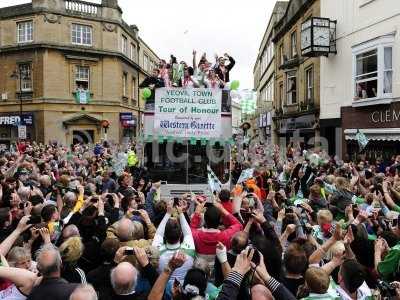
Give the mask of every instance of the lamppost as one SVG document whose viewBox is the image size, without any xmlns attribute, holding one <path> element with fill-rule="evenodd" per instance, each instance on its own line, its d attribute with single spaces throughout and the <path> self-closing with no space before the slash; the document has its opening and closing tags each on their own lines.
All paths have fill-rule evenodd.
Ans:
<svg viewBox="0 0 400 300">
<path fill-rule="evenodd" d="M 20 109 L 19 113 L 20 117 L 20 123 L 22 123 L 23 102 L 22 99 L 22 80 L 29 80 L 29 76 L 24 75 L 23 77 L 21 68 L 18 68 L 18 71 L 13 71 L 12 75 L 9 77 L 14 80 L 19 80 L 19 90 L 18 97 L 20 105 Z"/>
<path fill-rule="evenodd" d="M 22 124 L 23 101 L 22 100 L 22 80 L 28 80 L 30 79 L 25 72 L 24 76 L 22 73 L 22 69 L 19 67 L 18 66 L 18 71 L 14 71 L 10 77 L 11 79 L 15 80 L 19 80 L 19 91 L 18 95 L 20 106 L 19 116 L 20 118 L 18 126 L 18 135 L 20 139 L 21 137 L 26 140 L 26 127 L 24 131 L 23 129 Z M 21 134 L 20 131 L 20 125 L 21 127 Z M 25 134 L 23 133 L 24 132 L 25 132 Z"/>
</svg>

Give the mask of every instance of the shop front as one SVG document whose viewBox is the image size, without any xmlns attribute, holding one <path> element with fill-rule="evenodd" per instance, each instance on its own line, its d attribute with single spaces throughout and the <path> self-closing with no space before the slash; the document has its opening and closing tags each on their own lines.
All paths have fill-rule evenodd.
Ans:
<svg viewBox="0 0 400 300">
<path fill-rule="evenodd" d="M 138 135 L 136 134 L 137 130 L 138 118 L 131 112 L 121 112 L 120 115 L 120 121 L 122 129 L 122 140 L 125 141 L 131 141 Z"/>
<path fill-rule="evenodd" d="M 279 143 L 280 147 L 285 147 L 292 141 L 295 143 L 301 142 L 299 143 L 306 149 L 314 147 L 315 131 L 317 120 L 314 114 L 308 114 L 295 117 L 278 119 L 276 122 L 276 130 L 278 135 Z"/>
<path fill-rule="evenodd" d="M 361 157 L 371 160 L 378 158 L 389 159 L 393 156 L 400 153 L 400 102 L 394 102 L 386 105 L 359 107 L 342 107 L 341 111 L 343 134 L 343 152 L 344 156 L 353 159 Z M 361 150 L 358 144 L 356 136 L 358 132 L 364 133 L 368 140 L 367 146 Z"/>
<path fill-rule="evenodd" d="M 19 137 L 18 132 L 18 126 L 20 125 L 25 126 L 26 130 L 26 140 L 35 140 L 34 113 L 22 113 L 22 119 L 18 113 L 0 113 L 0 149 L 8 149 L 11 143 L 18 141 Z"/>
<path fill-rule="evenodd" d="M 258 126 L 261 138 L 265 141 L 270 141 L 271 139 L 271 122 L 272 118 L 271 116 L 271 112 L 266 112 L 268 113 L 260 114 L 260 115 L 258 119 Z"/>
</svg>

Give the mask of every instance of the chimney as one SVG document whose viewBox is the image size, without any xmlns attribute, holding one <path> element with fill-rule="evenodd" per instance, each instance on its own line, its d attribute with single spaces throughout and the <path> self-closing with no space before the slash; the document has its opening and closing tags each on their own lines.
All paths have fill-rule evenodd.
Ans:
<svg viewBox="0 0 400 300">
<path fill-rule="evenodd" d="M 122 21 L 122 11 L 118 4 L 118 0 L 102 0 L 101 4 L 102 6 L 102 18 L 120 22 Z"/>
<path fill-rule="evenodd" d="M 138 32 L 139 30 L 137 26 L 135 25 L 130 25 L 131 32 L 134 33 L 135 38 L 138 39 Z"/>
<path fill-rule="evenodd" d="M 33 9 L 37 10 L 46 9 L 44 10 L 55 11 L 61 11 L 65 10 L 64 4 L 64 0 L 32 0 L 32 5 Z"/>
<path fill-rule="evenodd" d="M 118 4 L 118 0 L 102 0 L 101 5 L 104 7 L 112 8 L 117 9 L 119 8 Z"/>
</svg>

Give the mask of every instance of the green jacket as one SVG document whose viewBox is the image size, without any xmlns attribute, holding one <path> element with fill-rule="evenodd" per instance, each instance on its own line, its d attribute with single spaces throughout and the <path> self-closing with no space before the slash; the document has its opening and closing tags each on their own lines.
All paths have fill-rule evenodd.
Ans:
<svg viewBox="0 0 400 300">
<path fill-rule="evenodd" d="M 390 281 L 395 275 L 399 270 L 400 256 L 400 243 L 390 249 L 388 254 L 385 256 L 384 260 L 379 263 L 377 269 L 381 276 L 386 280 Z"/>
</svg>

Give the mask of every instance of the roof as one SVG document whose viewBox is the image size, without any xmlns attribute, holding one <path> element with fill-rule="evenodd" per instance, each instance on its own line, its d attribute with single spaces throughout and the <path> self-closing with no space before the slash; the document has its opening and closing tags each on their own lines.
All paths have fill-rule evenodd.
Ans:
<svg viewBox="0 0 400 300">
<path fill-rule="evenodd" d="M 158 55 L 153 51 L 151 47 L 148 46 L 146 42 L 144 42 L 144 41 L 139 35 L 139 39 L 140 43 L 144 44 L 152 53 L 157 59 L 160 59 Z"/>
<path fill-rule="evenodd" d="M 316 0 L 289 0 L 288 4 L 284 14 L 275 25 L 276 34 L 273 40 L 275 42 L 286 32 L 290 29 L 290 28 L 301 16 Z"/>
<path fill-rule="evenodd" d="M 32 3 L 28 3 L 24 4 L 12 6 L 0 8 L 0 19 L 3 19 L 11 17 L 17 15 L 23 15 L 32 13 L 33 11 Z"/>
<path fill-rule="evenodd" d="M 37 10 L 33 9 L 32 2 L 24 4 L 11 6 L 0 8 L 0 20 L 18 16 L 30 14 L 38 13 L 42 10 Z M 138 31 L 138 27 L 135 25 L 130 25 L 121 18 L 121 21 L 117 23 L 129 34 L 130 34 L 133 39 L 137 38 L 135 31 Z M 144 44 L 151 52 L 153 55 L 159 59 L 158 55 L 144 42 L 142 38 L 138 37 L 140 43 Z M 100 17 L 87 16 L 88 19 L 92 19 L 98 21 L 105 21 Z M 68 12 L 55 12 L 61 14 L 70 15 Z M 96 6 L 102 6 L 99 4 L 87 2 Z M 76 17 L 76 15 L 71 14 L 71 16 Z M 78 0 L 83 3 L 86 1 Z M 79 15 L 81 18 L 86 16 Z M 120 11 L 121 9 L 119 6 L 118 8 Z M 116 23 L 115 21 L 112 23 Z"/>
<path fill-rule="evenodd" d="M 254 67 L 253 68 L 253 72 L 255 71 L 257 64 L 258 61 L 265 47 L 264 42 L 266 36 L 269 31 L 270 25 L 275 26 L 275 23 L 281 19 L 281 18 L 284 14 L 288 5 L 289 1 L 277 1 L 274 7 L 268 22 L 267 26 L 260 44 L 259 50 Z M 271 32 L 269 33 L 272 33 L 272 29 Z"/>
</svg>

